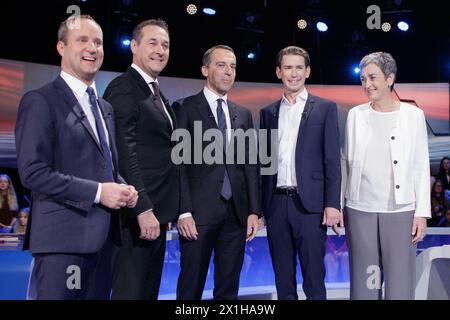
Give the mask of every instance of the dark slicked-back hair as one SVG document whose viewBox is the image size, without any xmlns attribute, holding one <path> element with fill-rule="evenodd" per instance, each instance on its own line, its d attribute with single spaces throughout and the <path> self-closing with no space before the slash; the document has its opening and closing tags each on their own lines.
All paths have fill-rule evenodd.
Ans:
<svg viewBox="0 0 450 320">
<path fill-rule="evenodd" d="M 160 19 L 150 19 L 142 22 L 137 25 L 133 31 L 132 35 L 132 39 L 136 41 L 139 44 L 143 36 L 142 31 L 143 28 L 150 25 L 157 26 L 161 28 L 166 31 L 166 32 L 169 36 L 169 30 L 168 25 L 164 20 Z"/>
<path fill-rule="evenodd" d="M 230 46 L 224 45 L 217 45 L 210 48 L 204 53 L 202 62 L 203 64 L 203 66 L 209 66 L 209 65 L 211 62 L 211 56 L 214 50 L 218 49 L 222 49 L 227 50 L 233 53 L 234 55 L 234 51 Z"/>
</svg>

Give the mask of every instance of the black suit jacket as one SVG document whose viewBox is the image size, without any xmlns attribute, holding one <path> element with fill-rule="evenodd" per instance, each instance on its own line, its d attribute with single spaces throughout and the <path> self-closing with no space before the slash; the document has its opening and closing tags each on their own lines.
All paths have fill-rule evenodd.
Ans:
<svg viewBox="0 0 450 320">
<path fill-rule="evenodd" d="M 194 219 L 198 225 L 205 225 L 212 221 L 215 210 L 219 202 L 226 165 L 230 180 L 235 208 L 240 222 L 243 226 L 247 226 L 247 218 L 250 213 L 260 214 L 259 193 L 259 183 L 258 168 L 256 164 L 249 164 L 248 159 L 249 148 L 247 144 L 245 164 L 204 164 L 194 164 L 193 159 L 190 164 L 184 165 L 181 177 L 184 192 L 181 212 L 192 212 Z M 178 120 L 178 127 L 186 129 L 190 132 L 192 137 L 191 141 L 192 159 L 194 148 L 194 122 L 199 120 L 202 124 L 202 136 L 206 130 L 213 128 L 218 129 L 215 119 L 204 94 L 201 92 L 195 95 L 177 101 L 172 105 Z M 251 113 L 247 110 L 228 100 L 228 104 L 232 129 L 253 129 L 253 122 Z M 202 151 L 210 142 L 203 142 Z"/>
<path fill-rule="evenodd" d="M 173 221 L 178 215 L 180 196 L 180 170 L 171 160 L 171 151 L 174 144 L 171 140 L 172 129 L 166 114 L 160 111 L 154 101 L 155 97 L 147 84 L 140 74 L 130 66 L 127 71 L 112 81 L 108 86 L 103 97 L 112 104 L 115 113 L 116 137 L 119 160 L 119 171 L 126 181 L 138 190 L 139 198 L 136 206 L 132 209 L 125 209 L 125 217 L 135 219 L 138 214 L 153 208 L 155 215 L 161 224 Z M 175 129 L 177 124 L 175 116 L 166 99 L 163 97 L 167 109 L 171 116 Z"/>
<path fill-rule="evenodd" d="M 58 76 L 56 80 L 36 90 L 31 91 L 24 95 L 20 103 L 16 126 L 16 142 L 18 167 L 22 184 L 32 191 L 32 206 L 24 245 L 24 249 L 30 248 L 32 253 L 72 253 L 77 254 L 94 253 L 101 249 L 105 242 L 112 226 L 113 238 L 118 245 L 120 241 L 118 213 L 94 202 L 99 182 L 111 182 L 103 154 L 88 120 L 71 89 L 62 78 Z M 110 146 L 114 168 L 117 168 L 117 154 L 114 136 L 113 110 L 109 103 L 99 97 L 98 101 L 109 134 Z M 115 169 L 114 181 L 124 183 Z"/>
</svg>

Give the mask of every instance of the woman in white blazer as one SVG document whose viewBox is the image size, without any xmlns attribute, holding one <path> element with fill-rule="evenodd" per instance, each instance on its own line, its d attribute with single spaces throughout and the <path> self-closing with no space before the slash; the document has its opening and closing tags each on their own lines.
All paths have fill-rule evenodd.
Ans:
<svg viewBox="0 0 450 320">
<path fill-rule="evenodd" d="M 416 244 L 425 237 L 426 227 L 426 219 L 430 217 L 430 180 L 427 132 L 424 114 L 422 110 L 412 105 L 398 101 L 392 95 L 397 69 L 395 61 L 389 53 L 375 52 L 364 57 L 360 63 L 362 88 L 370 101 L 350 109 L 346 125 L 346 136 L 342 159 L 342 169 L 343 183 L 342 194 L 345 205 L 346 231 L 349 249 L 350 267 L 350 299 L 381 299 L 382 295 L 381 287 L 384 279 L 386 299 L 414 299 Z"/>
</svg>

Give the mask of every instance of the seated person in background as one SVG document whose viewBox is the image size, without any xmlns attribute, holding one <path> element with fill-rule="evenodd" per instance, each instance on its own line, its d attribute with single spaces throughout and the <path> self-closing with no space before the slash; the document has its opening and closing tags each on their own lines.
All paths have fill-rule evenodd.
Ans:
<svg viewBox="0 0 450 320">
<path fill-rule="evenodd" d="M 17 216 L 17 220 L 15 224 L 13 226 L 11 231 L 12 233 L 25 234 L 26 230 L 27 223 L 29 214 L 29 207 L 25 207 L 20 210 Z"/>
<path fill-rule="evenodd" d="M 434 184 L 432 188 L 431 195 L 431 202 L 432 218 L 428 220 L 428 226 L 433 227 L 434 227 L 440 222 L 441 218 L 444 214 L 446 207 L 445 208 L 444 197 L 443 186 L 441 180 L 437 179 Z"/>
<path fill-rule="evenodd" d="M 0 174 L 0 233 L 9 233 L 12 227 L 16 221 L 16 216 L 18 208 L 17 198 L 14 187 L 11 180 L 9 176 L 5 174 Z"/>
<path fill-rule="evenodd" d="M 448 208 L 445 213 L 445 214 L 441 219 L 439 223 L 438 222 L 437 227 L 450 227 L 450 208 Z"/>
<path fill-rule="evenodd" d="M 450 158 L 448 157 L 443 157 L 440 162 L 439 172 L 435 179 L 440 179 L 442 183 L 442 187 L 444 191 L 450 189 L 450 170 L 449 172 L 450 166 Z"/>
</svg>

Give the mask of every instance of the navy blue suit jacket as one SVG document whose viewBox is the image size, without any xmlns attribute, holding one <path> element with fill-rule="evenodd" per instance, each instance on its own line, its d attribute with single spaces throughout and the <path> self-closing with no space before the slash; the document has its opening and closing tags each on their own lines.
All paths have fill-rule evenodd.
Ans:
<svg viewBox="0 0 450 320">
<path fill-rule="evenodd" d="M 21 180 L 24 186 L 32 191 L 32 208 L 24 248 L 29 248 L 32 253 L 94 253 L 101 249 L 106 240 L 111 226 L 114 242 L 120 242 L 119 221 L 117 214 L 105 207 L 94 203 L 99 182 L 108 182 L 107 165 L 89 122 L 71 89 L 62 78 L 58 76 L 56 80 L 38 89 L 25 94 L 20 102 L 16 127 L 16 141 L 18 168 Z M 114 138 L 115 133 L 112 106 L 99 97 L 99 104 L 108 130 L 114 169 L 117 168 L 117 154 Z M 124 182 L 114 170 L 114 180 Z"/>
<path fill-rule="evenodd" d="M 340 209 L 340 194 L 341 180 L 339 135 L 337 111 L 336 103 L 309 94 L 302 116 L 296 146 L 295 165 L 299 196 L 306 210 L 310 212 L 323 212 L 325 207 L 332 207 Z M 281 99 L 260 110 L 260 129 L 273 129 L 278 129 L 278 118 Z M 262 175 L 262 186 L 263 212 L 265 216 L 270 207 L 277 182 L 277 175 Z M 268 153 L 271 154 L 270 143 L 266 142 L 268 146 Z M 268 141 L 271 141 L 271 135 L 269 130 Z"/>
</svg>

